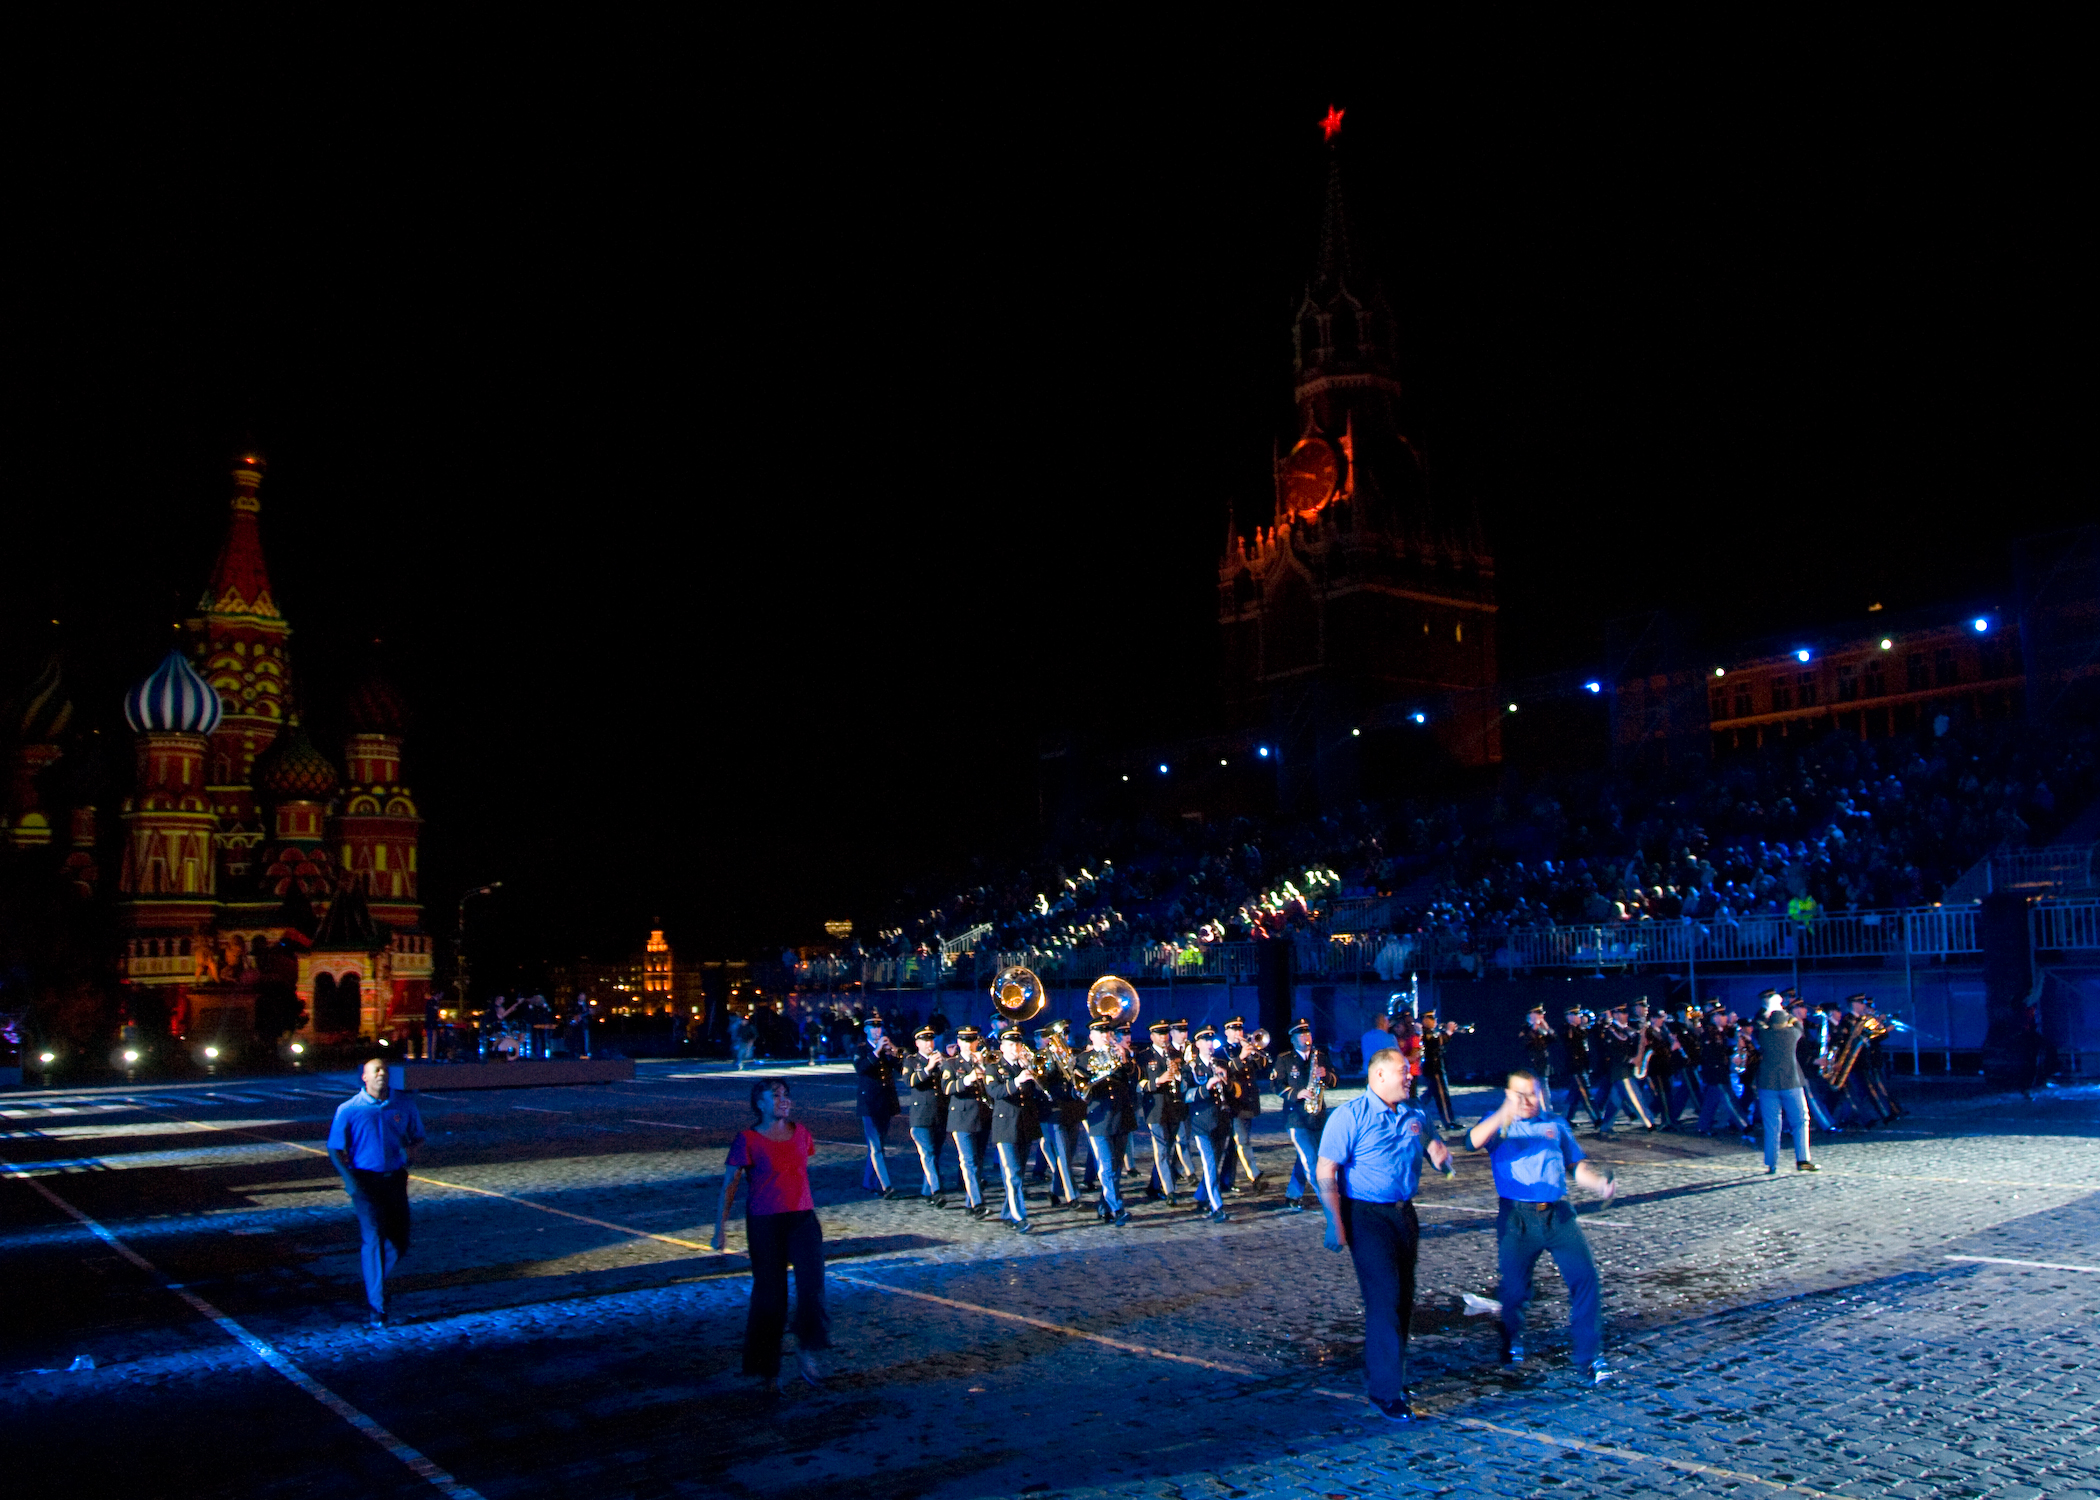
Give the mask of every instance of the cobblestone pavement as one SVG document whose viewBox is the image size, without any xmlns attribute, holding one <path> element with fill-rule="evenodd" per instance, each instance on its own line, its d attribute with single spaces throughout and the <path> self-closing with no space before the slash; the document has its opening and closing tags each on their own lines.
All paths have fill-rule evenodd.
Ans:
<svg viewBox="0 0 2100 1500">
<path fill-rule="evenodd" d="M 1911 1086 L 1904 1126 L 1816 1141 L 1821 1174 L 1769 1178 L 1739 1142 L 1665 1134 L 1595 1144 L 1622 1179 L 1621 1201 L 1582 1217 L 1603 1272 L 1611 1382 L 1595 1390 L 1566 1368 L 1566 1297 L 1548 1268 L 1529 1363 L 1497 1370 L 1491 1324 L 1460 1315 L 1461 1292 L 1494 1295 L 1492 1187 L 1480 1157 L 1426 1186 L 1412 1365 L 1424 1421 L 1392 1428 L 1361 1401 L 1361 1311 L 1347 1259 L 1321 1250 L 1319 1215 L 1281 1212 L 1290 1149 L 1273 1127 L 1257 1138 L 1265 1179 L 1221 1227 L 1142 1201 L 1124 1230 L 1037 1203 L 1027 1238 L 950 1211 L 863 1195 L 850 1075 L 843 1068 L 786 1069 L 821 1145 L 815 1167 L 836 1342 L 825 1387 L 765 1397 L 737 1372 L 748 1285 L 738 1222 L 722 1256 L 706 1250 L 723 1157 L 751 1079 L 659 1064 L 628 1085 L 421 1095 L 431 1139 L 416 1165 L 414 1248 L 394 1283 L 395 1329 L 360 1330 L 355 1224 L 318 1146 L 349 1078 L 0 1096 L 0 1265 L 14 1289 L 0 1356 L 11 1469 L 83 1493 L 214 1495 L 944 1496 L 1765 1495 L 2099 1496 L 2100 1088 L 2054 1091 L 2031 1103 L 1953 1083 Z M 900 1187 L 919 1181 L 907 1148 L 891 1158 Z"/>
</svg>

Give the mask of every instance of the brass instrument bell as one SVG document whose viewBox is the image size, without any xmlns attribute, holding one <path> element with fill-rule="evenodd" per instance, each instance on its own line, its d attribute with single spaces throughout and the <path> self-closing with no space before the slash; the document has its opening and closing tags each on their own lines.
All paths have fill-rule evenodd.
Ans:
<svg viewBox="0 0 2100 1500">
<path fill-rule="evenodd" d="M 1113 975 L 1104 975 L 1095 981 L 1088 991 L 1087 1006 L 1091 1018 L 1117 1025 L 1129 1024 L 1135 1021 L 1140 1009 L 1140 999 L 1137 991 L 1128 981 Z"/>
<path fill-rule="evenodd" d="M 994 1007 L 1001 1017 L 1012 1024 L 1021 1024 L 1033 1020 L 1045 1007 L 1048 999 L 1042 982 L 1032 970 L 1020 965 L 1003 968 L 994 979 L 991 989 Z"/>
</svg>

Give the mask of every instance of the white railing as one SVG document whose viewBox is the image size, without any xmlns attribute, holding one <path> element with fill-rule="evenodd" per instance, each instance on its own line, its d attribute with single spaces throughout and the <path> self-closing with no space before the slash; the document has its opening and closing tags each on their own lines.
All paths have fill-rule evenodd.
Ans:
<svg viewBox="0 0 2100 1500">
<path fill-rule="evenodd" d="M 974 951 L 982 940 L 991 935 L 993 928 L 990 923 L 981 923 L 952 938 L 941 940 L 940 951 L 945 958 L 959 953 Z"/>
<path fill-rule="evenodd" d="M 1710 925 L 1690 920 L 1519 929 L 1509 934 L 1507 956 L 1498 962 L 1513 968 L 1585 967 L 1589 968 L 1901 956 L 1945 958 L 1980 953 L 1974 906 L 1820 914 L 1805 923 L 1783 915 L 1754 916 Z"/>
<path fill-rule="evenodd" d="M 2030 910 L 2034 948 L 2045 951 L 2100 950 L 2100 898 L 2075 901 L 2040 901 Z"/>
</svg>

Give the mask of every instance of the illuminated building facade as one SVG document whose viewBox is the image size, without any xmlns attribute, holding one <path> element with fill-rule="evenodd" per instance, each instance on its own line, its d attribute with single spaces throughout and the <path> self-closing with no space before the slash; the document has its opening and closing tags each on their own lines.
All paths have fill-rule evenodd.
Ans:
<svg viewBox="0 0 2100 1500">
<path fill-rule="evenodd" d="M 1218 578 L 1225 697 L 1237 727 L 1267 730 L 1285 765 L 1331 780 L 1325 761 L 1349 739 L 1348 727 L 1382 704 L 1434 703 L 1435 729 L 1447 752 L 1468 765 L 1500 760 L 1500 727 L 1489 693 L 1497 675 L 1494 564 L 1472 508 L 1434 491 L 1407 426 L 1392 310 L 1376 284 L 1356 262 L 1335 148 L 1341 113 L 1329 111 L 1329 180 L 1318 261 L 1293 321 L 1295 429 L 1273 463 L 1273 511 L 1250 537 L 1230 526 Z"/>
<path fill-rule="evenodd" d="M 294 711 L 290 628 L 271 591 L 259 530 L 263 463 L 250 455 L 235 467 L 230 521 L 197 613 L 183 625 L 186 640 L 126 695 L 122 710 L 135 739 L 135 786 L 120 808 L 123 848 L 113 894 L 122 944 L 119 972 L 130 1016 L 190 1037 L 237 1037 L 254 1029 L 259 1004 L 275 995 L 287 1020 L 292 999 L 307 1016 L 299 1034 L 321 1040 L 390 1034 L 422 1011 L 433 962 L 417 889 L 420 818 L 402 774 L 403 707 L 394 691 L 375 676 L 360 686 L 348 705 L 349 734 L 339 763 L 314 743 Z M 92 890 L 95 808 L 73 811 L 74 832 L 90 859 L 68 865 L 76 882 Z"/>
</svg>

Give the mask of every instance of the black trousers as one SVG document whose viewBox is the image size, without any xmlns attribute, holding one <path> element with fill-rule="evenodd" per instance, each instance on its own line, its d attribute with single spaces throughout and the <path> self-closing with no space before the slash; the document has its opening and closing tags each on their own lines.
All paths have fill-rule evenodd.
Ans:
<svg viewBox="0 0 2100 1500">
<path fill-rule="evenodd" d="M 1407 1348 L 1414 1295 L 1419 1227 L 1413 1202 L 1384 1204 L 1342 1198 L 1341 1212 L 1365 1310 L 1365 1374 L 1368 1393 L 1375 1399 L 1391 1401 L 1407 1390 Z"/>
<path fill-rule="evenodd" d="M 743 1354 L 743 1374 L 776 1377 L 780 1371 L 782 1336 L 788 1322 L 788 1269 L 793 1264 L 796 1284 L 794 1328 L 799 1350 L 830 1348 L 828 1312 L 824 1300 L 824 1266 L 822 1232 L 813 1210 L 749 1216 L 745 1224 L 753 1281 Z"/>
</svg>

